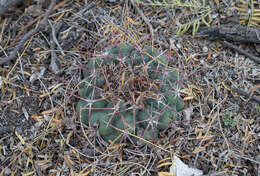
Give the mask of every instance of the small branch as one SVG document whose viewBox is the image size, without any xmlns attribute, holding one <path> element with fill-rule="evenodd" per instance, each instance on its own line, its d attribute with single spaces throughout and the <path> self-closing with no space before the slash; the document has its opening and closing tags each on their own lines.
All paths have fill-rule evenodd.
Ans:
<svg viewBox="0 0 260 176">
<path fill-rule="evenodd" d="M 259 104 L 260 106 L 260 99 L 256 96 L 252 96 L 247 92 L 238 88 L 233 88 L 232 91 L 236 92 L 240 95 L 245 96 L 247 99 L 248 97 L 250 101 L 251 100 Z"/>
<path fill-rule="evenodd" d="M 219 39 L 231 41 L 240 42 L 246 42 L 259 44 L 260 42 L 260 29 L 255 27 L 253 27 L 243 26 L 238 24 L 232 23 L 228 23 L 230 24 L 224 24 L 219 27 L 219 26 L 206 27 L 199 29 L 201 30 L 197 33 L 199 37 L 200 35 L 208 37 L 209 40 L 215 40 Z M 226 41 L 221 42 L 225 46 L 235 50 L 240 53 L 246 56 L 255 62 L 259 64 L 260 62 L 260 58 L 257 57 L 236 46 Z"/>
<path fill-rule="evenodd" d="M 241 48 L 238 47 L 226 41 L 224 41 L 221 43 L 225 46 L 235 50 L 239 53 L 244 55 L 248 57 L 250 59 L 259 64 L 260 64 L 260 58 L 257 57 L 247 52 Z"/>
<path fill-rule="evenodd" d="M 232 41 L 239 42 L 260 43 L 260 29 L 255 27 L 253 27 L 243 26 L 238 24 L 232 23 L 228 23 L 230 24 L 224 24 L 219 26 L 205 27 L 200 29 L 198 33 L 197 31 L 197 35 L 207 36 L 209 38 L 207 39 L 213 40 L 220 39 Z"/>
<path fill-rule="evenodd" d="M 9 56 L 4 58 L 0 59 L 0 65 L 2 65 L 6 63 L 15 59 L 17 55 L 17 54 L 21 49 L 25 42 L 31 37 L 37 33 L 41 30 L 44 29 L 47 23 L 47 21 L 56 3 L 56 0 L 52 0 L 52 1 L 48 9 L 45 14 L 43 19 L 42 19 L 37 27 L 26 34 L 22 37 L 18 44 L 10 54 Z"/>
</svg>

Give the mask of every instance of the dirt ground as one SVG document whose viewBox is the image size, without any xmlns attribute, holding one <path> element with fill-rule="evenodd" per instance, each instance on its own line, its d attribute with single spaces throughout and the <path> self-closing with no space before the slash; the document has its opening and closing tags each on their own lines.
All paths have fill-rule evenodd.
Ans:
<svg viewBox="0 0 260 176">
<path fill-rule="evenodd" d="M 166 175 L 171 165 L 173 154 L 177 155 L 186 165 L 202 170 L 204 175 L 238 175 L 255 176 L 260 175 L 260 105 L 251 99 L 232 90 L 232 88 L 238 88 L 259 98 L 260 65 L 233 50 L 222 46 L 219 40 L 210 40 L 206 37 L 193 36 L 190 29 L 182 35 L 176 35 L 176 26 L 182 22 L 182 15 L 191 13 L 190 9 L 159 6 L 139 5 L 130 0 L 121 1 L 61 0 L 56 2 L 56 8 L 49 17 L 45 27 L 27 40 L 14 60 L 0 66 L 0 85 L 1 89 L 0 114 L 0 175 L 131 175 Z M 152 144 L 137 147 L 128 142 L 117 144 L 109 144 L 102 141 L 95 127 L 89 127 L 81 123 L 75 108 L 78 98 L 79 85 L 82 78 L 81 71 L 84 64 L 88 63 L 88 59 L 102 53 L 114 43 L 132 43 L 137 41 L 144 45 L 152 45 L 171 56 L 173 65 L 181 70 L 183 78 L 183 91 L 179 93 L 184 100 L 185 104 L 181 120 L 172 122 L 171 127 L 166 131 Z M 43 4 L 30 3 L 23 7 L 18 7 L 1 19 L 0 39 L 1 43 L 1 59 L 9 54 L 14 48 L 22 37 L 37 26 L 48 8 L 49 1 Z M 207 2 L 211 10 L 211 14 L 214 18 L 212 24 L 219 25 L 228 18 L 236 16 L 235 4 L 234 0 L 219 1 L 215 0 Z M 259 57 L 257 45 L 248 43 L 232 43 Z"/>
</svg>

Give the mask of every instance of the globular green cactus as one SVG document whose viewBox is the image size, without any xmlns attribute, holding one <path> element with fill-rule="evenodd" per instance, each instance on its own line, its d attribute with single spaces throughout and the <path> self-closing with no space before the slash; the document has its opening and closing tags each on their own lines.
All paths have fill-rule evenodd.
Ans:
<svg viewBox="0 0 260 176">
<path fill-rule="evenodd" d="M 141 131 L 142 135 L 141 137 L 147 140 L 158 138 L 159 132 L 168 128 L 171 121 L 179 118 L 179 113 L 184 107 L 184 103 L 177 93 L 179 88 L 180 76 L 179 72 L 172 68 L 168 67 L 169 58 L 161 53 L 158 49 L 147 47 L 139 49 L 133 45 L 127 44 L 122 44 L 110 48 L 105 56 L 101 57 L 90 58 L 88 63 L 83 69 L 84 82 L 79 91 L 79 95 L 81 98 L 77 104 L 76 109 L 80 116 L 82 122 L 90 126 L 97 124 L 100 136 L 106 141 L 121 142 L 125 137 L 135 142 L 136 140 L 130 133 L 135 135 Z M 125 130 L 123 135 L 118 129 Z"/>
</svg>

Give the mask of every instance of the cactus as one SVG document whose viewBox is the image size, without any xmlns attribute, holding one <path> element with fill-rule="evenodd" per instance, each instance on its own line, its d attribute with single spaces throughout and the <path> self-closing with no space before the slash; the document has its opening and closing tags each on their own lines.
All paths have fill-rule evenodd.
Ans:
<svg viewBox="0 0 260 176">
<path fill-rule="evenodd" d="M 167 129 L 171 121 L 179 118 L 179 112 L 184 108 L 184 104 L 181 98 L 175 93 L 179 85 L 180 77 L 179 72 L 166 66 L 168 61 L 168 56 L 162 55 L 160 51 L 146 46 L 141 50 L 132 45 L 126 44 L 121 45 L 110 48 L 106 57 L 97 57 L 89 59 L 88 63 L 83 69 L 84 82 L 79 91 L 79 95 L 81 98 L 77 104 L 76 109 L 80 116 L 82 122 L 90 126 L 98 123 L 98 130 L 101 137 L 106 141 L 110 140 L 118 143 L 124 139 L 127 134 L 136 134 L 138 129 L 142 131 L 143 139 L 150 140 L 158 137 L 160 131 Z M 136 141 L 131 135 L 127 135 L 129 140 Z M 126 131 L 124 135 L 116 128 Z M 156 60 L 150 58 L 152 55 Z"/>
</svg>

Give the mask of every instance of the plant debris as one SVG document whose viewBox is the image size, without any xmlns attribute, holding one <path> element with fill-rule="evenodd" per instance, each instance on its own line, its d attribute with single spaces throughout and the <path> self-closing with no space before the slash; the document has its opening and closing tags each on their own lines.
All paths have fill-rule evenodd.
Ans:
<svg viewBox="0 0 260 176">
<path fill-rule="evenodd" d="M 164 6 L 146 6 L 131 0 L 107 2 L 103 1 L 59 0 L 50 6 L 52 1 L 46 1 L 47 5 L 37 4 L 34 0 L 31 5 L 38 5 L 43 12 L 40 16 L 29 10 L 25 13 L 15 12 L 8 16 L 1 19 L 0 41 L 1 45 L 0 74 L 1 79 L 0 122 L 0 175 L 130 175 L 134 174 L 145 175 L 155 175 L 167 172 L 172 164 L 173 156 L 177 156 L 185 165 L 201 170 L 204 175 L 259 175 L 260 105 L 255 101 L 259 99 L 260 92 L 259 87 L 260 71 L 259 64 L 237 51 L 226 47 L 217 40 L 209 40 L 196 35 L 192 36 L 192 28 L 182 35 L 176 35 L 176 30 L 182 21 L 183 15 L 192 13 L 191 9 L 178 7 Z M 78 93 L 82 80 L 81 73 L 90 58 L 103 55 L 113 44 L 129 43 L 137 47 L 150 46 L 156 49 L 160 48 L 164 54 L 170 56 L 169 65 L 174 65 L 179 68 L 184 78 L 183 84 L 178 91 L 178 95 L 183 98 L 187 112 L 182 114 L 182 119 L 171 121 L 168 129 L 159 133 L 157 141 L 143 141 L 147 144 L 140 147 L 132 145 L 126 141 L 116 144 L 102 142 L 97 131 L 98 126 L 89 126 L 81 123 L 80 119 L 75 107 L 79 99 Z M 234 0 L 225 1 L 209 1 L 206 5 L 210 7 L 212 16 L 212 25 L 222 25 L 237 14 Z M 259 56 L 255 45 L 247 43 L 238 42 L 233 44 L 254 56 Z M 150 82 L 144 77 L 140 76 L 138 80 L 133 79 L 132 83 L 139 86 L 140 91 Z M 229 113 L 240 119 L 229 125 L 225 125 L 224 119 Z M 110 77 L 111 81 L 122 81 L 121 77 Z M 126 78 L 131 79 L 125 70 Z M 129 83 L 129 89 L 135 90 Z"/>
</svg>

